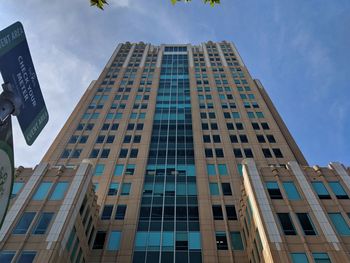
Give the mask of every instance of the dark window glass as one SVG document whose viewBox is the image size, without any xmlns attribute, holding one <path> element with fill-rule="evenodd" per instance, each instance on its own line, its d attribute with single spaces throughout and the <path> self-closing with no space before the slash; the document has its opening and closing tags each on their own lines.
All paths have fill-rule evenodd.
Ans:
<svg viewBox="0 0 350 263">
<path fill-rule="evenodd" d="M 230 130 L 234 130 L 234 124 L 232 123 L 227 123 L 226 126 L 227 124 L 227 129 Z"/>
<path fill-rule="evenodd" d="M 277 182 L 266 182 L 266 186 L 271 199 L 283 199 L 282 195 L 278 186 Z"/>
<path fill-rule="evenodd" d="M 126 157 L 128 153 L 128 149 L 125 149 L 123 147 L 120 151 L 119 156 L 119 158 L 126 158 Z"/>
<path fill-rule="evenodd" d="M 269 130 L 270 129 L 268 123 L 261 123 L 262 128 L 265 130 Z"/>
<path fill-rule="evenodd" d="M 112 136 L 108 136 L 106 142 L 107 143 L 113 143 L 114 142 L 115 136 L 114 135 Z"/>
<path fill-rule="evenodd" d="M 231 114 L 228 112 L 224 112 L 224 116 L 226 119 L 230 119 L 231 118 Z M 226 104 L 225 103 L 225 105 L 226 105 Z"/>
<path fill-rule="evenodd" d="M 87 142 L 88 136 L 81 136 L 79 140 L 79 143 L 86 143 Z"/>
<path fill-rule="evenodd" d="M 214 220 L 223 220 L 223 216 L 222 209 L 221 205 L 214 205 L 213 204 L 212 209 Z"/>
<path fill-rule="evenodd" d="M 35 234 L 45 234 L 45 233 L 47 229 L 50 224 L 51 220 L 53 217 L 54 213 L 50 212 L 43 212 L 40 217 L 32 233 Z"/>
<path fill-rule="evenodd" d="M 205 155 L 207 158 L 212 157 L 213 157 L 213 153 L 212 149 L 206 148 L 205 149 Z"/>
<path fill-rule="evenodd" d="M 216 238 L 217 250 L 228 250 L 228 245 L 227 241 L 226 234 L 225 232 L 216 232 Z"/>
<path fill-rule="evenodd" d="M 253 153 L 251 149 L 247 148 L 245 148 L 244 151 L 246 158 L 253 158 Z"/>
<path fill-rule="evenodd" d="M 77 142 L 78 138 L 78 136 L 77 135 L 73 135 L 73 137 L 72 135 L 68 143 L 72 143 L 72 144 Z"/>
<path fill-rule="evenodd" d="M 211 123 L 211 129 L 214 130 L 218 130 L 218 126 L 217 123 Z"/>
<path fill-rule="evenodd" d="M 141 139 L 141 135 L 135 135 L 133 141 L 133 143 L 140 143 Z"/>
<path fill-rule="evenodd" d="M 270 143 L 276 143 L 276 141 L 273 135 L 266 135 L 267 139 Z"/>
<path fill-rule="evenodd" d="M 262 135 L 257 135 L 257 139 L 259 143 L 265 143 L 266 142 L 264 136 Z"/>
<path fill-rule="evenodd" d="M 308 214 L 306 213 L 297 213 L 297 216 L 300 224 L 302 228 L 305 235 L 316 235 L 316 230 L 315 232 L 314 227 Z"/>
<path fill-rule="evenodd" d="M 131 149 L 130 154 L 130 158 L 137 158 L 138 154 L 138 149 Z"/>
<path fill-rule="evenodd" d="M 272 158 L 272 155 L 270 149 L 266 148 L 262 148 L 262 152 L 263 152 L 265 158 Z"/>
<path fill-rule="evenodd" d="M 226 208 L 226 212 L 228 220 L 237 220 L 237 216 L 236 212 L 235 207 L 234 205 L 227 205 L 225 206 Z"/>
<path fill-rule="evenodd" d="M 84 129 L 84 124 L 80 123 L 77 127 L 77 129 L 76 130 L 80 131 Z"/>
<path fill-rule="evenodd" d="M 276 148 L 274 148 L 272 149 L 276 158 L 283 158 L 283 155 L 280 149 Z"/>
<path fill-rule="evenodd" d="M 208 123 L 202 123 L 202 130 L 209 130 L 209 127 Z"/>
<path fill-rule="evenodd" d="M 90 154 L 89 158 L 97 158 L 97 157 L 99 153 L 99 149 L 93 149 Z"/>
<path fill-rule="evenodd" d="M 103 135 L 101 135 L 97 137 L 96 142 L 97 143 L 103 143 L 103 142 L 105 138 L 105 136 Z"/>
<path fill-rule="evenodd" d="M 110 149 L 103 149 L 101 154 L 101 158 L 108 158 L 110 151 Z"/>
<path fill-rule="evenodd" d="M 28 230 L 28 229 L 32 222 L 34 218 L 36 213 L 34 212 L 24 212 L 21 218 L 14 229 L 13 230 L 13 234 L 26 234 Z"/>
<path fill-rule="evenodd" d="M 254 130 L 260 130 L 260 127 L 258 123 L 252 123 L 252 126 Z"/>
<path fill-rule="evenodd" d="M 223 150 L 220 148 L 215 148 L 215 153 L 217 158 L 223 158 L 224 156 Z"/>
<path fill-rule="evenodd" d="M 113 123 L 115 124 L 112 124 L 111 130 L 117 130 L 119 126 L 119 124 L 117 123 Z"/>
<path fill-rule="evenodd" d="M 98 231 L 96 234 L 93 246 L 93 249 L 103 249 L 106 237 L 106 232 L 104 231 Z"/>
<path fill-rule="evenodd" d="M 22 251 L 17 261 L 17 263 L 32 263 L 34 261 L 36 254 L 36 252 L 34 251 Z"/>
<path fill-rule="evenodd" d="M 211 142 L 210 137 L 210 135 L 203 135 L 203 139 L 204 143 L 210 143 Z"/>
<path fill-rule="evenodd" d="M 106 123 L 104 125 L 103 123 L 102 130 L 108 130 L 110 125 L 111 124 Z"/>
<path fill-rule="evenodd" d="M 230 135 L 231 144 L 232 143 L 238 143 L 238 139 L 236 135 Z"/>
<path fill-rule="evenodd" d="M 285 235 L 296 235 L 296 232 L 293 224 L 290 217 L 289 213 L 277 213 L 277 215 L 279 219 L 281 226 Z"/>
<path fill-rule="evenodd" d="M 144 124 L 142 123 L 138 123 L 136 126 L 136 130 L 143 130 L 143 128 Z"/>
<path fill-rule="evenodd" d="M 248 139 L 246 135 L 239 135 L 241 143 L 248 143 Z"/>
<path fill-rule="evenodd" d="M 113 209 L 113 205 L 105 205 L 102 212 L 101 219 L 102 220 L 108 220 L 112 217 L 111 216 Z"/>
<path fill-rule="evenodd" d="M 89 131 L 93 129 L 94 125 L 93 123 L 88 123 L 86 126 L 86 130 Z"/>
<path fill-rule="evenodd" d="M 132 136 L 130 135 L 125 135 L 123 142 L 124 143 L 130 143 L 131 141 Z"/>
<path fill-rule="evenodd" d="M 213 135 L 213 139 L 214 143 L 220 143 L 221 142 L 220 135 Z"/>
<path fill-rule="evenodd" d="M 133 130 L 135 125 L 134 123 L 131 123 L 127 125 L 127 130 Z"/>
<path fill-rule="evenodd" d="M 236 126 L 237 130 L 243 130 L 244 128 L 243 123 L 236 123 Z"/>
<path fill-rule="evenodd" d="M 236 158 L 242 158 L 243 156 L 241 151 L 242 150 L 238 148 L 234 148 L 233 151 Z"/>
<path fill-rule="evenodd" d="M 223 195 L 230 196 L 232 195 L 232 191 L 231 188 L 230 183 L 222 183 L 222 189 Z"/>
<path fill-rule="evenodd" d="M 116 210 L 115 219 L 119 220 L 123 220 L 124 219 L 127 207 L 126 205 L 118 205 Z"/>
</svg>

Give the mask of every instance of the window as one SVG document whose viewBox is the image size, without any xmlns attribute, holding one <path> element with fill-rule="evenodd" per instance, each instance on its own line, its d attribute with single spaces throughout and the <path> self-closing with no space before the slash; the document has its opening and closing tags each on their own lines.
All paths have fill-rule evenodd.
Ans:
<svg viewBox="0 0 350 263">
<path fill-rule="evenodd" d="M 272 148 L 272 152 L 273 151 L 276 158 L 283 158 L 283 155 L 280 149 L 276 148 Z"/>
<path fill-rule="evenodd" d="M 297 215 L 299 222 L 302 228 L 305 235 L 315 235 L 317 234 L 315 230 L 312 222 L 308 214 L 306 213 L 298 213 L 295 215 Z"/>
<path fill-rule="evenodd" d="M 331 261 L 327 253 L 312 253 L 313 258 L 315 262 L 316 263 L 331 263 Z"/>
<path fill-rule="evenodd" d="M 95 168 L 94 176 L 101 176 L 103 174 L 105 167 L 105 165 L 103 164 L 97 164 Z"/>
<path fill-rule="evenodd" d="M 334 227 L 338 233 L 339 235 L 344 236 L 350 236 L 350 229 L 346 222 L 341 213 L 330 213 L 328 214 L 332 222 Z"/>
<path fill-rule="evenodd" d="M 266 148 L 262 148 L 262 152 L 263 152 L 265 158 L 272 158 L 272 155 L 270 149 Z"/>
<path fill-rule="evenodd" d="M 226 164 L 218 164 L 219 175 L 224 176 L 228 175 Z"/>
<path fill-rule="evenodd" d="M 215 165 L 213 164 L 208 164 L 207 167 L 207 172 L 209 176 L 215 176 L 216 174 Z"/>
<path fill-rule="evenodd" d="M 309 262 L 305 253 L 291 253 L 292 263 L 309 263 Z"/>
<path fill-rule="evenodd" d="M 121 195 L 129 195 L 131 186 L 131 183 L 123 183 L 121 191 Z"/>
<path fill-rule="evenodd" d="M 128 153 L 128 149 L 126 149 L 122 148 L 120 151 L 119 158 L 126 158 Z"/>
<path fill-rule="evenodd" d="M 246 135 L 239 135 L 241 143 L 248 143 L 248 139 Z"/>
<path fill-rule="evenodd" d="M 43 212 L 40 217 L 32 233 L 35 234 L 45 234 L 45 233 L 47 229 L 50 224 L 51 220 L 53 217 L 54 213 L 52 212 Z"/>
<path fill-rule="evenodd" d="M 14 182 L 11 194 L 11 198 L 14 198 L 20 191 L 24 184 L 23 182 Z"/>
<path fill-rule="evenodd" d="M 269 130 L 270 129 L 268 123 L 261 123 L 261 125 L 264 131 L 265 130 Z"/>
<path fill-rule="evenodd" d="M 282 184 L 289 200 L 300 200 L 301 198 L 296 187 L 293 182 L 283 182 Z"/>
<path fill-rule="evenodd" d="M 216 232 L 216 238 L 217 250 L 227 250 L 228 248 L 227 240 L 226 235 L 226 233 L 224 232 Z"/>
<path fill-rule="evenodd" d="M 97 231 L 94 242 L 93 247 L 93 249 L 103 249 L 105 241 L 106 236 L 106 232 L 104 231 Z"/>
<path fill-rule="evenodd" d="M 270 182 L 266 182 L 266 186 L 271 199 L 283 199 L 283 198 L 278 185 L 277 182 L 272 182 L 272 181 Z"/>
<path fill-rule="evenodd" d="M 102 212 L 101 219 L 102 220 L 109 220 L 111 216 L 113 209 L 113 205 L 105 205 Z"/>
<path fill-rule="evenodd" d="M 118 205 L 116 210 L 115 219 L 120 220 L 124 220 L 125 215 L 127 207 L 126 205 Z"/>
<path fill-rule="evenodd" d="M 141 135 L 135 135 L 133 141 L 133 143 L 140 143 L 141 139 Z"/>
<path fill-rule="evenodd" d="M 108 242 L 107 246 L 107 250 L 111 250 L 114 251 L 119 250 L 120 243 L 121 233 L 120 231 L 111 231 Z"/>
<path fill-rule="evenodd" d="M 253 122 L 252 125 L 253 129 L 256 130 L 260 130 L 260 127 L 258 123 Z"/>
<path fill-rule="evenodd" d="M 257 135 L 257 139 L 259 143 L 265 143 L 266 142 L 264 136 L 262 135 Z"/>
<path fill-rule="evenodd" d="M 244 248 L 242 240 L 241 233 L 238 231 L 234 231 L 236 232 L 231 232 L 231 237 L 232 249 L 235 250 L 244 250 Z"/>
<path fill-rule="evenodd" d="M 231 143 L 238 143 L 238 140 L 236 135 L 230 135 L 230 139 Z"/>
<path fill-rule="evenodd" d="M 277 215 L 283 231 L 285 235 L 296 235 L 296 232 L 293 224 L 290 217 L 289 213 L 277 213 Z"/>
<path fill-rule="evenodd" d="M 22 251 L 18 258 L 17 263 L 31 263 L 33 262 L 36 255 L 36 252 L 34 251 Z"/>
<path fill-rule="evenodd" d="M 124 169 L 124 165 L 122 164 L 118 164 L 115 166 L 114 175 L 115 176 L 121 176 L 123 173 Z"/>
<path fill-rule="evenodd" d="M 214 220 L 223 220 L 223 214 L 222 210 L 221 205 L 213 205 L 212 208 L 213 216 Z"/>
<path fill-rule="evenodd" d="M 212 149 L 206 148 L 205 149 L 205 157 L 209 158 L 212 157 L 213 157 L 213 153 Z"/>
<path fill-rule="evenodd" d="M 5 263 L 11 263 L 12 260 L 15 254 L 15 251 L 7 251 L 3 250 L 1 251 L 0 252 L 0 262 Z"/>
<path fill-rule="evenodd" d="M 21 218 L 14 229 L 12 233 L 15 234 L 26 234 L 28 230 L 28 229 L 32 222 L 36 214 L 36 212 L 24 212 Z"/>
<path fill-rule="evenodd" d="M 101 158 L 108 158 L 110 151 L 110 149 L 103 149 L 101 154 Z"/>
<path fill-rule="evenodd" d="M 267 140 L 271 143 L 276 143 L 276 141 L 273 135 L 266 135 Z"/>
<path fill-rule="evenodd" d="M 134 164 L 128 164 L 126 167 L 126 169 L 125 174 L 128 175 L 134 175 L 136 165 Z"/>
<path fill-rule="evenodd" d="M 119 183 L 111 182 L 109 187 L 108 194 L 108 195 L 113 196 L 113 195 L 117 195 L 118 189 L 119 187 Z"/>
<path fill-rule="evenodd" d="M 244 148 L 244 151 L 246 158 L 253 158 L 253 153 L 251 149 L 249 148 Z"/>
<path fill-rule="evenodd" d="M 220 135 L 213 135 L 213 142 L 216 143 L 220 143 L 221 142 Z"/>
<path fill-rule="evenodd" d="M 97 143 L 103 143 L 105 138 L 105 136 L 103 135 L 101 135 L 97 137 L 96 142 Z"/>
<path fill-rule="evenodd" d="M 52 182 L 42 182 L 35 193 L 33 197 L 33 200 L 37 201 L 44 200 L 46 197 L 52 185 Z"/>
<path fill-rule="evenodd" d="M 50 200 L 62 200 L 69 185 L 69 183 L 67 182 L 58 182 L 55 186 L 55 188 L 52 193 L 49 199 Z"/>
<path fill-rule="evenodd" d="M 322 182 L 313 182 L 311 183 L 314 189 L 314 190 L 317 194 L 320 199 L 331 199 L 331 198 L 328 191 Z"/>
<path fill-rule="evenodd" d="M 236 212 L 235 207 L 234 205 L 226 205 L 225 208 L 226 208 L 226 212 L 228 220 L 237 220 L 237 216 Z"/>
<path fill-rule="evenodd" d="M 232 191 L 230 185 L 230 183 L 222 183 L 221 186 L 222 184 L 222 189 L 223 195 L 227 196 L 231 196 L 232 195 Z"/>
<path fill-rule="evenodd" d="M 342 186 L 339 182 L 333 181 L 335 182 L 329 182 L 329 186 L 330 186 L 334 194 L 335 194 L 338 199 L 349 199 L 348 195 L 347 194 Z"/>
<path fill-rule="evenodd" d="M 236 158 L 243 158 L 242 152 L 241 149 L 237 148 L 234 148 L 233 151 Z"/>
<path fill-rule="evenodd" d="M 99 149 L 93 149 L 90 154 L 89 158 L 97 158 L 97 157 L 99 153 Z"/>
<path fill-rule="evenodd" d="M 224 156 L 223 150 L 220 148 L 215 148 L 215 153 L 217 158 L 223 158 Z"/>
<path fill-rule="evenodd" d="M 113 142 L 115 138 L 114 134 L 113 136 L 108 136 L 106 142 L 107 143 L 113 143 Z"/>
<path fill-rule="evenodd" d="M 211 195 L 215 196 L 219 195 L 219 191 L 218 184 L 216 183 L 209 183 L 210 193 Z"/>
<path fill-rule="evenodd" d="M 138 149 L 131 149 L 130 154 L 130 158 L 137 158 L 138 154 Z"/>
</svg>

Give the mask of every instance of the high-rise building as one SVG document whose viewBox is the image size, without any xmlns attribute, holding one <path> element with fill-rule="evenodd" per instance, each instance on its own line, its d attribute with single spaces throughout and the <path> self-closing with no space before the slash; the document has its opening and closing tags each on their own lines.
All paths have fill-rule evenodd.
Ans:
<svg viewBox="0 0 350 263">
<path fill-rule="evenodd" d="M 252 78 L 233 44 L 225 41 L 218 43 L 209 42 L 198 46 L 182 45 L 119 44 L 98 79 L 92 82 L 41 162 L 34 170 L 21 167 L 17 169 L 11 204 L 0 233 L 0 262 L 128 262 L 139 263 L 178 262 L 182 263 L 207 262 L 291 262 L 295 263 L 318 262 L 350 262 L 350 169 L 338 163 L 332 163 L 327 167 L 309 167 L 304 157 L 260 82 Z"/>
</svg>

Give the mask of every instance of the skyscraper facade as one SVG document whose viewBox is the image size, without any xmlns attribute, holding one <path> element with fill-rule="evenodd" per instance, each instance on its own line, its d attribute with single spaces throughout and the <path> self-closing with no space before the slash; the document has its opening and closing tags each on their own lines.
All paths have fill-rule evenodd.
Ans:
<svg viewBox="0 0 350 263">
<path fill-rule="evenodd" d="M 136 263 L 171 262 L 301 262 L 350 262 L 350 204 L 350 169 L 338 163 L 331 163 L 329 167 L 310 167 L 259 80 L 252 78 L 233 43 L 224 41 L 219 43 L 210 42 L 199 45 L 155 45 L 140 43 L 119 44 L 98 79 L 92 82 L 39 165 L 34 169 L 18 168 L 9 212 L 0 231 L 0 262 L 132 262 Z"/>
</svg>

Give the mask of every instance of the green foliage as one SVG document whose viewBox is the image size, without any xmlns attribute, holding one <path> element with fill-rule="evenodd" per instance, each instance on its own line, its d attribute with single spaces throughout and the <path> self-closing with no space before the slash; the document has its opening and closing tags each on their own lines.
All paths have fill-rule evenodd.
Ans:
<svg viewBox="0 0 350 263">
<path fill-rule="evenodd" d="M 220 0 L 203 0 L 205 4 L 206 3 L 210 3 L 210 4 L 212 7 L 216 4 L 220 4 Z M 172 4 L 177 4 L 175 3 L 183 1 L 185 2 L 189 2 L 192 0 L 171 0 Z"/>
<path fill-rule="evenodd" d="M 107 1 L 105 0 L 90 0 L 90 2 L 91 6 L 95 6 L 101 9 L 102 10 L 103 10 L 103 6 L 106 4 L 108 5 Z"/>
</svg>

